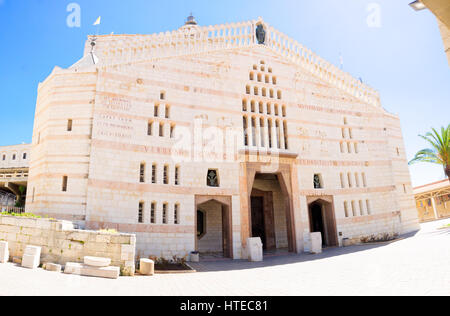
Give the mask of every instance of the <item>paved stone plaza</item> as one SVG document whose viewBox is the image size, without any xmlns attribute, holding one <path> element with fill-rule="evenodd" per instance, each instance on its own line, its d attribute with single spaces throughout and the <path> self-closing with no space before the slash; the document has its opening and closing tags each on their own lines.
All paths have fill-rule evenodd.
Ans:
<svg viewBox="0 0 450 316">
<path fill-rule="evenodd" d="M 450 219 L 421 225 L 423 230 L 413 236 L 390 244 L 328 249 L 322 255 L 286 255 L 269 257 L 262 263 L 251 263 L 243 261 L 231 261 L 225 260 L 195 264 L 200 272 L 191 274 L 171 275 L 158 275 L 154 277 L 121 277 L 117 280 L 110 280 L 76 276 L 37 270 L 28 270 L 10 263 L 0 265 L 0 295 L 192 295 L 196 296 L 213 295 L 393 295 L 450 295 L 450 229 L 437 229 L 445 224 L 450 223 Z"/>
</svg>

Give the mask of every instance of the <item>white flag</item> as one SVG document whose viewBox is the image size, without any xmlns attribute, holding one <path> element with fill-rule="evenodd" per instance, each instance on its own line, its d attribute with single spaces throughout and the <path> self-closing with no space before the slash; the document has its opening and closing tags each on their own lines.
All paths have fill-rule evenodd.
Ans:
<svg viewBox="0 0 450 316">
<path fill-rule="evenodd" d="M 93 25 L 96 26 L 96 25 L 100 25 L 101 21 L 101 16 L 99 16 Z"/>
</svg>

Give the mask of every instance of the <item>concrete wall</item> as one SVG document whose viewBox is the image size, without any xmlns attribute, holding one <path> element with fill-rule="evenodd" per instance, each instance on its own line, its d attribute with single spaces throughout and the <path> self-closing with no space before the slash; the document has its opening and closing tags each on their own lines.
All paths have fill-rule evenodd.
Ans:
<svg viewBox="0 0 450 316">
<path fill-rule="evenodd" d="M 135 268 L 135 247 L 136 239 L 135 235 L 127 234 L 115 234 L 92 231 L 76 230 L 71 222 L 46 219 L 37 219 L 1 215 L 0 218 L 0 240 L 7 241 L 9 245 L 10 257 L 22 257 L 26 245 L 41 246 L 41 263 L 55 263 L 64 264 L 67 262 L 83 262 L 84 256 L 91 256 L 111 258 L 113 266 L 120 266 L 123 275 L 133 275 Z"/>
</svg>

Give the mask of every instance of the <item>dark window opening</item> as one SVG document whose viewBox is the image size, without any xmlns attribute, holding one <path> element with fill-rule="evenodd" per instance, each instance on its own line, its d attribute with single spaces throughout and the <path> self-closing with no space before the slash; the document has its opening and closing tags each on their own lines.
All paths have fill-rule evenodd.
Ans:
<svg viewBox="0 0 450 316">
<path fill-rule="evenodd" d="M 205 216 L 203 212 L 199 210 L 197 210 L 197 237 L 200 238 L 205 235 L 206 231 L 205 226 Z"/>
<path fill-rule="evenodd" d="M 321 176 L 320 174 L 315 174 L 314 177 L 314 188 L 317 189 L 322 189 L 323 187 Z"/>
<path fill-rule="evenodd" d="M 214 169 L 210 169 L 209 171 L 208 169 L 207 180 L 207 186 L 212 187 L 219 187 L 218 171 Z"/>
<path fill-rule="evenodd" d="M 138 221 L 139 223 L 143 223 L 143 215 L 144 203 L 142 202 L 139 203 L 138 216 Z"/>
<path fill-rule="evenodd" d="M 65 192 L 67 191 L 68 178 L 67 176 L 63 176 L 62 183 L 62 191 Z"/>
</svg>

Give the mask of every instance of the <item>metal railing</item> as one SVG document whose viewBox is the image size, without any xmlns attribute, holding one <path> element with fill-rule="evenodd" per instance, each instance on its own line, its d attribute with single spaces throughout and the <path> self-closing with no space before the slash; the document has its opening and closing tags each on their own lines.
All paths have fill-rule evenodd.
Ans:
<svg viewBox="0 0 450 316">
<path fill-rule="evenodd" d="M 25 208 L 21 207 L 8 206 L 4 205 L 0 205 L 0 212 L 13 213 L 17 214 L 21 214 L 25 213 Z"/>
</svg>

